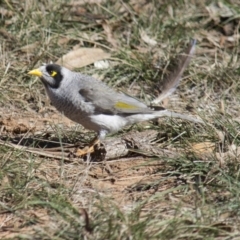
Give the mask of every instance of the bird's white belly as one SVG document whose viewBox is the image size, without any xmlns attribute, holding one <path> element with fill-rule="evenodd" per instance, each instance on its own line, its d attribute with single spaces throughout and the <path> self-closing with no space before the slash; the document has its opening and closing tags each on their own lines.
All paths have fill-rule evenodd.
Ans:
<svg viewBox="0 0 240 240">
<path fill-rule="evenodd" d="M 118 115 L 111 115 L 97 114 L 99 115 L 94 115 L 90 116 L 91 122 L 95 123 L 96 124 L 102 129 L 104 129 L 108 131 L 109 132 L 115 132 L 119 130 L 125 126 L 127 125 L 127 121 L 125 118 Z"/>
</svg>

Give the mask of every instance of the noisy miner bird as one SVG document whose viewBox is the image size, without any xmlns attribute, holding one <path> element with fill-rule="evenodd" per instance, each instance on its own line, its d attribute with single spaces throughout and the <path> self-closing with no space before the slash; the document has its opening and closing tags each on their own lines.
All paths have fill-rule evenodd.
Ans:
<svg viewBox="0 0 240 240">
<path fill-rule="evenodd" d="M 179 114 L 160 107 L 149 106 L 137 99 L 123 93 L 115 91 L 102 82 L 90 76 L 84 75 L 78 72 L 73 72 L 66 68 L 56 64 L 46 64 L 37 69 L 32 70 L 27 74 L 38 76 L 41 80 L 52 103 L 56 108 L 59 111 L 71 120 L 80 124 L 86 128 L 94 131 L 98 134 L 96 139 L 101 140 L 109 133 L 115 132 L 128 125 L 140 122 L 154 119 L 165 116 L 181 118 L 196 122 L 200 122 L 202 121 Z M 193 54 L 196 41 L 192 39 L 185 53 L 180 59 L 179 65 L 169 78 L 162 83 L 161 94 L 152 102 L 156 104 L 169 95 L 175 90 L 178 85 L 181 76 L 184 70 L 187 66 Z M 80 150 L 80 155 L 84 154 Z M 99 141 L 95 140 L 94 144 Z"/>
</svg>

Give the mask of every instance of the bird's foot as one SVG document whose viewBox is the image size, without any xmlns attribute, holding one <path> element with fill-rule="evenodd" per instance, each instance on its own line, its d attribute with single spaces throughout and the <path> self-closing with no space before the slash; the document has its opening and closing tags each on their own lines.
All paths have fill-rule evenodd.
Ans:
<svg viewBox="0 0 240 240">
<path fill-rule="evenodd" d="M 104 145 L 100 142 L 100 140 L 96 137 L 90 142 L 88 146 L 87 146 L 82 149 L 77 149 L 76 153 L 74 154 L 78 157 L 84 158 L 85 159 L 90 157 L 91 159 L 91 161 L 101 161 L 105 158 L 106 152 Z"/>
<path fill-rule="evenodd" d="M 76 154 L 77 157 L 83 157 L 94 152 L 96 147 L 96 145 L 100 145 L 100 141 L 97 137 L 95 138 L 90 142 L 88 146 L 87 146 L 82 149 L 77 149 Z"/>
<path fill-rule="evenodd" d="M 93 146 L 89 147 L 87 147 L 89 146 L 85 147 L 82 149 L 77 149 L 76 153 L 74 154 L 78 157 L 83 157 L 87 155 L 88 154 L 92 154 L 90 153 L 94 152 L 94 147 Z"/>
</svg>

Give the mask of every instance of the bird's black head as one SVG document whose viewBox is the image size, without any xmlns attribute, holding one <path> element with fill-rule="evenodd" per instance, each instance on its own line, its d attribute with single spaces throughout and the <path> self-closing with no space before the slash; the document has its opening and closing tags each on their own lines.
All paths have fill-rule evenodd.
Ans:
<svg viewBox="0 0 240 240">
<path fill-rule="evenodd" d="M 42 81 L 49 85 L 53 88 L 58 88 L 60 86 L 61 82 L 63 79 L 62 71 L 62 67 L 60 65 L 54 64 L 48 64 L 42 67 L 45 67 L 45 71 L 43 71 Z"/>
<path fill-rule="evenodd" d="M 53 64 L 46 64 L 37 69 L 35 69 L 29 72 L 29 74 L 37 76 L 41 79 L 45 86 L 45 87 L 58 88 L 60 85 L 64 77 L 63 71 L 64 73 L 63 67 L 59 66 L 61 65 Z"/>
</svg>

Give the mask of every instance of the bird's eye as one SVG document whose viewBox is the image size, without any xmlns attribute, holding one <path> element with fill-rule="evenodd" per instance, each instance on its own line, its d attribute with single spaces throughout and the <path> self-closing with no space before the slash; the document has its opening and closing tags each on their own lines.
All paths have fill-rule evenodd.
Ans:
<svg viewBox="0 0 240 240">
<path fill-rule="evenodd" d="M 54 77 L 57 75 L 57 72 L 55 71 L 51 71 L 50 74 L 53 78 Z"/>
</svg>

